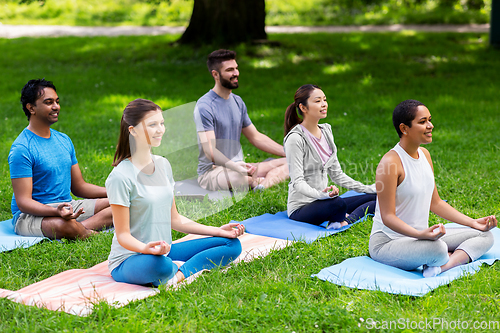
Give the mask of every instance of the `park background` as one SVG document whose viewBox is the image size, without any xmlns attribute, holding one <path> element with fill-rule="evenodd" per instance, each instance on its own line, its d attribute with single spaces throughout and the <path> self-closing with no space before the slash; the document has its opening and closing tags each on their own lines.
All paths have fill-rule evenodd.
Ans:
<svg viewBox="0 0 500 333">
<path fill-rule="evenodd" d="M 489 47 L 487 33 L 428 33 L 406 30 L 401 32 L 325 34 L 269 34 L 269 43 L 234 44 L 240 67 L 240 88 L 236 91 L 246 103 L 250 116 L 257 128 L 278 142 L 282 142 L 284 109 L 292 102 L 295 90 L 302 84 L 313 83 L 323 87 L 329 102 L 329 115 L 325 121 L 331 124 L 345 171 L 355 179 L 368 183 L 374 182 L 377 161 L 399 140 L 391 124 L 392 109 L 403 99 L 418 98 L 430 108 L 434 122 L 433 143 L 427 146 L 433 156 L 437 186 L 442 198 L 464 213 L 477 217 L 500 213 L 500 177 L 498 171 L 500 139 L 499 51 Z M 498 320 L 500 281 L 499 264 L 484 268 L 475 275 L 463 278 L 420 298 L 344 288 L 309 277 L 321 269 L 354 256 L 368 255 L 369 220 L 340 234 L 308 244 L 300 242 L 250 263 L 244 263 L 225 272 L 217 270 L 204 274 L 193 283 L 177 291 L 161 290 L 159 295 L 116 309 L 102 303 L 86 318 L 21 305 L 0 299 L 0 332 L 95 331 L 146 332 L 159 331 L 186 332 L 346 332 L 367 331 L 366 320 L 396 320 L 403 318 L 416 321 L 438 317 L 451 321 L 479 321 Z M 3 125 L 0 134 L 0 219 L 9 219 L 12 192 L 7 158 L 11 143 L 28 123 L 19 103 L 20 90 L 29 79 L 42 77 L 55 82 L 61 101 L 60 121 L 52 127 L 69 135 L 73 140 L 82 172 L 87 181 L 102 185 L 110 171 L 122 110 L 134 98 L 150 98 L 165 110 L 195 101 L 214 85 L 204 63 L 207 54 L 221 45 L 181 45 L 176 42 L 181 35 L 153 36 L 28 38 L 0 39 L 0 63 L 3 78 L 0 82 L 0 117 Z M 268 25 L 318 25 L 418 23 L 488 23 L 491 1 L 484 1 L 480 7 L 471 9 L 467 1 L 450 1 L 451 5 L 432 1 L 392 0 L 354 1 L 316 0 L 288 1 L 268 0 L 266 4 Z M 124 25 L 188 25 L 193 1 L 48 1 L 0 1 L 0 21 L 4 24 Z M 44 242 L 29 248 L 0 254 L 0 288 L 15 290 L 69 269 L 90 267 L 107 259 L 111 240 L 111 234 L 101 234 L 87 241 Z M 260 193 L 251 193 L 229 208 L 203 218 L 199 222 L 218 226 L 230 221 L 286 210 L 287 183 Z M 268 157 L 242 139 L 247 162 L 256 162 Z M 442 221 L 431 214 L 431 224 Z M 188 213 L 191 208 L 187 205 L 182 208 Z"/>
</svg>

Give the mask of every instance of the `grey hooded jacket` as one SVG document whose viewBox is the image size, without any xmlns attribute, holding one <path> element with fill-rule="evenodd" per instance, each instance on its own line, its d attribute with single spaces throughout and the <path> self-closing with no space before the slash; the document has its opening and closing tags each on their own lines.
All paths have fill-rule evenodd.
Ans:
<svg viewBox="0 0 500 333">
<path fill-rule="evenodd" d="M 323 191 L 328 185 L 327 173 L 334 183 L 345 188 L 359 192 L 370 193 L 376 193 L 375 185 L 365 185 L 360 182 L 354 180 L 343 172 L 337 157 L 337 149 L 335 145 L 330 124 L 317 124 L 332 150 L 332 154 L 324 166 L 319 154 L 306 136 L 301 126 L 296 126 L 284 137 L 284 147 L 290 175 L 290 180 L 288 193 L 287 212 L 289 217 L 294 211 L 303 206 L 317 200 L 330 199 L 329 194 Z"/>
</svg>

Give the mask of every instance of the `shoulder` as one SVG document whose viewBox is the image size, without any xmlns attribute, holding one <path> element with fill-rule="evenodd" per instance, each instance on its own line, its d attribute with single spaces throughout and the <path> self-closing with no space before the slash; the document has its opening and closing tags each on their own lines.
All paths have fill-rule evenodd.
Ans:
<svg viewBox="0 0 500 333">
<path fill-rule="evenodd" d="M 51 135 L 55 135 L 53 136 L 61 138 L 71 141 L 70 137 L 67 134 L 63 133 L 51 128 L 50 131 L 51 131 Z"/>
<path fill-rule="evenodd" d="M 17 137 L 12 144 L 12 146 L 19 145 L 23 145 L 30 141 L 34 136 L 34 133 L 29 130 L 26 127 Z"/>
<path fill-rule="evenodd" d="M 109 175 L 106 181 L 106 185 L 109 182 L 107 181 L 124 180 L 129 178 L 134 175 L 133 174 L 133 168 L 131 163 L 127 160 L 123 160 L 115 167 L 113 169 Z"/>
<path fill-rule="evenodd" d="M 391 149 L 384 155 L 380 161 L 378 168 L 379 169 L 383 168 L 383 170 L 390 171 L 395 171 L 393 170 L 399 171 L 399 170 L 402 165 L 401 160 L 397 152 Z"/>
<path fill-rule="evenodd" d="M 72 141 L 68 135 L 66 134 L 53 129 L 49 129 L 51 130 L 51 136 L 52 136 L 61 142 L 67 143 L 71 145 L 73 145 Z"/>
<path fill-rule="evenodd" d="M 427 149 L 423 147 L 419 147 L 419 148 L 424 154 L 427 158 L 430 158 L 430 153 Z"/>
<path fill-rule="evenodd" d="M 332 131 L 331 129 L 331 125 L 327 123 L 321 123 L 323 124 L 318 124 L 318 128 L 319 127 L 322 129 L 327 130 L 331 132 Z"/>
<path fill-rule="evenodd" d="M 155 162 L 155 163 L 159 163 L 164 167 L 168 169 L 171 169 L 171 165 L 169 161 L 165 157 L 157 155 L 153 155 Z"/>
<path fill-rule="evenodd" d="M 321 131 L 326 133 L 328 135 L 333 138 L 333 133 L 331 127 L 331 125 L 327 123 L 322 123 L 324 124 L 318 124 L 318 126 L 321 130 Z"/>
<path fill-rule="evenodd" d="M 29 142 L 29 135 L 30 134 L 26 133 L 27 129 L 24 129 L 16 138 L 12 144 L 11 147 L 14 147 L 20 145 L 24 145 L 28 140 Z"/>
<path fill-rule="evenodd" d="M 29 146 L 30 148 L 30 143 L 35 137 L 35 135 L 30 131 L 25 128 L 18 136 L 14 141 L 11 146 L 9 154 L 9 158 L 16 157 L 14 156 L 24 155 L 30 151 Z"/>
<path fill-rule="evenodd" d="M 231 93 L 231 95 L 241 112 L 245 112 L 246 114 L 246 106 L 244 102 L 241 97 L 233 93 Z"/>
<path fill-rule="evenodd" d="M 214 102 L 218 97 L 218 95 L 214 92 L 211 90 L 208 91 L 208 92 L 198 99 L 198 100 L 196 104 L 197 106 L 202 105 L 210 105 L 214 103 Z"/>
<path fill-rule="evenodd" d="M 420 151 L 421 150 L 428 161 L 430 165 L 431 164 L 432 166 L 432 159 L 430 153 L 427 149 L 423 147 L 419 147 Z"/>
<path fill-rule="evenodd" d="M 297 144 L 295 145 L 302 144 L 304 141 L 304 134 L 301 128 L 300 129 L 300 125 L 297 125 L 285 136 L 284 141 L 287 145 L 292 145 Z"/>
<path fill-rule="evenodd" d="M 245 104 L 244 103 L 241 97 L 240 96 L 233 93 L 231 93 L 231 97 L 232 95 L 234 99 L 237 103 Z"/>
<path fill-rule="evenodd" d="M 213 114 L 213 110 L 216 109 L 217 99 L 218 96 L 210 90 L 210 91 L 201 97 L 196 103 L 195 110 L 195 114 L 197 113 L 202 114 L 206 116 L 208 114 Z"/>
<path fill-rule="evenodd" d="M 381 162 L 383 161 L 392 162 L 400 162 L 401 160 L 398 153 L 392 149 L 391 149 L 382 157 Z"/>
</svg>

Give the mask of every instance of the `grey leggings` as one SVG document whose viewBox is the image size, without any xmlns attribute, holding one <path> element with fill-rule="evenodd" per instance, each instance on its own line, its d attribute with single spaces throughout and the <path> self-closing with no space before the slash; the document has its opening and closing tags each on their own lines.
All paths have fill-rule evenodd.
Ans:
<svg viewBox="0 0 500 333">
<path fill-rule="evenodd" d="M 477 259 L 485 253 L 493 246 L 494 240 L 493 236 L 491 232 L 484 232 L 467 227 L 459 227 L 455 228 L 446 228 L 446 234 L 436 241 L 428 240 L 421 240 L 409 237 L 404 237 L 392 239 L 382 232 L 376 232 L 370 236 L 369 247 L 369 252 L 372 259 L 385 264 L 406 270 L 413 270 L 424 264 L 431 266 L 441 266 L 447 263 L 449 259 L 448 252 L 452 252 L 458 249 L 465 251 L 472 261 Z"/>
</svg>

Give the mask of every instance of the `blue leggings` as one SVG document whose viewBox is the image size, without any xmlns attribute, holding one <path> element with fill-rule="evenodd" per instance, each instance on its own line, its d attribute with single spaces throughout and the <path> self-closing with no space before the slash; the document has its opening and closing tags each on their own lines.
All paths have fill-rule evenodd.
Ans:
<svg viewBox="0 0 500 333">
<path fill-rule="evenodd" d="M 115 281 L 142 285 L 152 284 L 158 286 L 167 282 L 179 270 L 187 277 L 203 269 L 210 269 L 216 266 L 222 266 L 226 265 L 235 259 L 240 255 L 242 248 L 239 240 L 219 237 L 209 237 L 172 244 L 169 256 L 144 254 L 139 253 L 128 258 L 110 273 Z M 179 269 L 173 261 L 183 261 L 185 262 Z"/>
<path fill-rule="evenodd" d="M 290 215 L 290 219 L 315 225 L 319 225 L 326 221 L 333 222 L 340 222 L 345 221 L 350 224 L 355 222 L 367 214 L 374 214 L 376 201 L 376 194 L 366 194 L 362 195 L 358 195 L 345 198 L 337 197 L 332 199 L 318 200 L 303 206 L 296 210 Z M 345 217 L 346 213 L 350 213 L 348 217 Z"/>
</svg>

